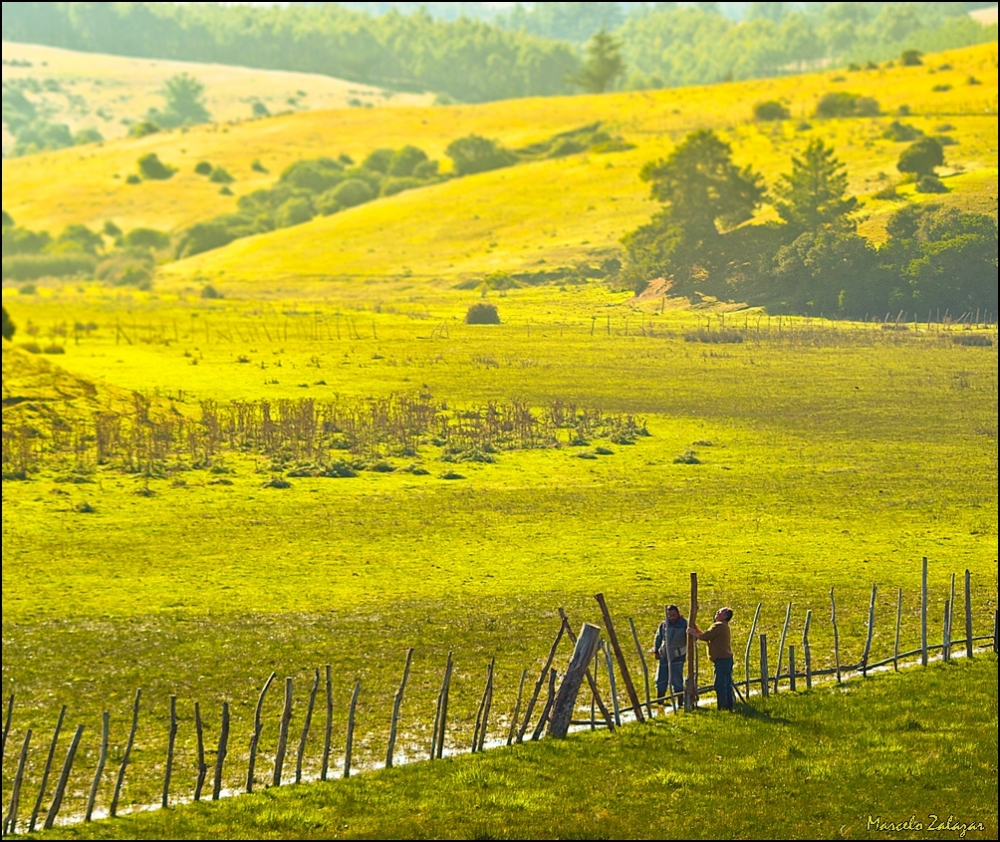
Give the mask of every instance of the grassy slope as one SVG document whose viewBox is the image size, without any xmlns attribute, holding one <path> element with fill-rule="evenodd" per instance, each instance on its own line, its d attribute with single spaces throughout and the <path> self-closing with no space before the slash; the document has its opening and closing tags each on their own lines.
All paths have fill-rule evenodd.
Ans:
<svg viewBox="0 0 1000 842">
<path fill-rule="evenodd" d="M 369 85 L 316 74 L 256 69 L 204 63 L 127 57 L 76 51 L 54 47 L 3 41 L 2 50 L 3 61 L 31 62 L 32 67 L 3 66 L 4 80 L 33 79 L 42 85 L 58 83 L 58 91 L 28 92 L 27 97 L 40 106 L 41 114 L 50 121 L 67 123 L 74 132 L 84 128 L 97 128 L 106 139 L 125 137 L 130 126 L 122 121 L 137 122 L 152 108 L 163 108 L 162 88 L 167 79 L 182 72 L 190 74 L 206 85 L 205 102 L 214 119 L 220 122 L 245 120 L 251 116 L 251 104 L 259 99 L 272 113 L 349 107 L 351 98 L 374 106 L 428 104 L 434 96 L 394 93 Z M 3 141 L 5 154 L 14 142 L 5 127 Z"/>
<path fill-rule="evenodd" d="M 626 728 L 618 735 L 576 735 L 563 742 L 549 741 L 433 763 L 420 763 L 345 781 L 276 790 L 210 805 L 193 805 L 60 830 L 51 838 L 406 838 L 885 838 L 868 822 L 920 821 L 922 831 L 892 832 L 892 838 L 927 838 L 932 818 L 968 828 L 939 835 L 973 839 L 996 838 L 997 676 L 996 655 L 983 655 L 973 663 L 960 663 L 815 690 L 801 697 L 785 694 L 756 702 L 737 717 L 704 712 Z"/>
<path fill-rule="evenodd" d="M 223 272 L 253 281 L 255 291 L 285 276 L 391 277 L 408 274 L 446 279 L 498 270 L 524 270 L 593 257 L 648 217 L 654 208 L 636 175 L 643 162 L 664 154 L 686 133 L 700 126 L 716 128 L 733 143 L 737 161 L 754 165 L 772 184 L 811 132 L 795 130 L 798 119 L 811 114 L 820 95 L 834 89 L 876 95 L 889 115 L 906 103 L 918 116 L 909 121 L 932 134 L 946 119 L 960 145 L 948 148 L 949 167 L 975 173 L 952 180 L 958 189 L 945 200 L 988 207 L 996 189 L 996 44 L 937 55 L 924 67 L 883 69 L 837 76 L 831 73 L 677 90 L 513 101 L 445 108 L 331 111 L 292 115 L 228 127 L 212 126 L 4 162 L 4 206 L 21 225 L 55 229 L 74 221 L 99 226 L 108 217 L 127 227 L 141 224 L 171 230 L 233 207 L 234 203 L 191 169 L 202 158 L 222 164 L 237 177 L 237 195 L 270 184 L 283 167 L 299 158 L 346 152 L 358 159 L 376 147 L 415 143 L 439 159 L 450 140 L 474 131 L 515 146 L 600 119 L 639 147 L 626 154 L 580 156 L 532 164 L 380 200 L 337 216 L 253 238 L 169 267 L 164 283 L 184 283 L 197 276 L 217 278 Z M 873 194 L 895 175 L 894 164 L 903 145 L 880 139 L 887 118 L 817 122 L 813 130 L 834 144 L 850 171 L 852 192 Z M 151 151 L 182 169 L 171 181 L 130 186 L 123 183 L 139 155 Z M 795 119 L 773 127 L 749 122 L 754 103 L 771 97 L 787 101 Z M 871 200 L 864 211 L 872 217 L 865 230 L 877 237 L 880 221 L 896 204 Z M 259 157 L 272 173 L 266 176 L 249 170 L 252 159 Z M 971 74 L 983 81 L 980 87 L 965 84 Z M 943 93 L 930 90 L 941 83 L 953 86 Z M 945 62 L 953 69 L 929 73 Z M 543 231 L 534 221 L 544 215 Z"/>
</svg>

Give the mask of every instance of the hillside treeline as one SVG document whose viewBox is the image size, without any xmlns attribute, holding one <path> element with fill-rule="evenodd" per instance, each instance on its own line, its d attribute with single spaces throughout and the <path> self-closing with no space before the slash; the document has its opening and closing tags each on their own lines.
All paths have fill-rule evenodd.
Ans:
<svg viewBox="0 0 1000 842">
<path fill-rule="evenodd" d="M 583 60 L 580 42 L 602 27 L 613 33 L 625 65 L 611 86 L 623 89 L 675 86 L 759 77 L 806 69 L 831 60 L 844 63 L 885 60 L 899 55 L 903 49 L 934 51 L 997 39 L 997 26 L 984 27 L 969 18 L 962 3 L 813 3 L 804 9 L 792 3 L 752 3 L 745 21 L 737 23 L 722 14 L 719 4 L 633 4 L 626 18 L 621 5 L 612 3 L 536 3 L 529 9 L 517 7 L 491 22 L 466 17 L 437 21 L 424 9 L 406 16 L 394 10 L 377 17 L 332 4 L 291 4 L 252 8 L 245 5 L 148 3 L 5 3 L 1 28 L 4 39 L 122 55 L 209 62 L 318 73 L 401 89 L 434 90 L 468 102 L 573 92 Z"/>
</svg>

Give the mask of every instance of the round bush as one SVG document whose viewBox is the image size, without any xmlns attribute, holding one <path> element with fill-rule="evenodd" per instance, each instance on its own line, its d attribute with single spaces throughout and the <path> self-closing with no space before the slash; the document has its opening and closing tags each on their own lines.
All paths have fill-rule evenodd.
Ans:
<svg viewBox="0 0 1000 842">
<path fill-rule="evenodd" d="M 194 171 L 195 173 L 201 175 L 210 175 L 213 169 L 212 165 L 206 161 L 201 161 L 196 164 Z"/>
<path fill-rule="evenodd" d="M 331 198 L 343 207 L 348 208 L 370 201 L 375 195 L 373 190 L 366 182 L 359 179 L 350 179 L 335 187 L 331 194 Z"/>
<path fill-rule="evenodd" d="M 275 213 L 275 222 L 278 227 L 288 227 L 309 221 L 314 215 L 312 205 L 307 199 L 300 197 L 293 197 L 280 206 Z"/>
<path fill-rule="evenodd" d="M 789 119 L 791 115 L 788 108 L 778 101 L 772 100 L 758 103 L 754 106 L 754 116 L 757 121 L 777 121 Z"/>
<path fill-rule="evenodd" d="M 152 180 L 165 180 L 171 178 L 176 171 L 175 167 L 168 166 L 161 162 L 155 153 L 149 153 L 140 157 L 137 162 L 141 173 L 144 178 Z"/>
<path fill-rule="evenodd" d="M 423 186 L 423 182 L 419 178 L 411 177 L 389 177 L 384 183 L 381 192 L 381 196 L 391 196 L 413 188 Z"/>
<path fill-rule="evenodd" d="M 465 319 L 466 324 L 500 324 L 500 320 L 496 306 L 488 302 L 479 302 L 469 307 Z"/>
</svg>

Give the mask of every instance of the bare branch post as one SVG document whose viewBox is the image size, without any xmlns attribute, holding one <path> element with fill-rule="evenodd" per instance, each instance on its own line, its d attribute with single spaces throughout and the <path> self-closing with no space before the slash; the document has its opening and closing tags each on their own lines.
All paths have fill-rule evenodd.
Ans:
<svg viewBox="0 0 1000 842">
<path fill-rule="evenodd" d="M 867 671 L 874 629 L 877 586 L 873 584 L 870 599 L 867 635 L 861 663 L 863 677 L 867 677 Z"/>
<path fill-rule="evenodd" d="M 651 697 L 649 671 L 634 623 L 630 616 L 628 620 L 633 639 L 640 662 L 645 686 L 646 711 L 649 718 L 652 718 Z"/>
<path fill-rule="evenodd" d="M 200 801 L 202 792 L 207 774 L 207 766 L 205 758 L 203 724 L 200 711 L 200 704 L 196 701 L 194 704 L 194 708 L 197 744 L 197 754 L 198 772 L 194 795 L 195 802 Z"/>
<path fill-rule="evenodd" d="M 326 699 L 326 717 L 324 743 L 321 772 L 321 780 L 326 781 L 328 777 L 329 765 L 329 759 L 331 748 L 333 713 L 333 702 L 332 683 L 331 664 L 326 664 L 325 669 Z"/>
<path fill-rule="evenodd" d="M 447 712 L 450 689 L 450 683 L 453 671 L 453 653 L 449 652 L 444 679 L 441 691 L 439 709 L 440 713 L 437 730 L 437 758 L 440 759 L 443 755 L 444 745 L 446 732 Z"/>
<path fill-rule="evenodd" d="M 597 649 L 600 638 L 600 628 L 590 623 L 584 623 L 568 667 L 553 706 L 548 727 L 548 736 L 564 739 L 567 734 L 579 691 L 590 661 Z"/>
<path fill-rule="evenodd" d="M 482 725 L 479 737 L 478 751 L 483 751 L 487 733 L 489 717 L 492 705 L 495 673 L 495 658 L 491 660 L 489 668 L 487 684 L 487 692 Z"/>
<path fill-rule="evenodd" d="M 276 753 L 272 781 L 273 786 L 280 786 L 284 760 L 287 748 L 287 741 L 290 721 L 292 714 L 292 678 L 286 676 L 284 706 L 279 727 L 279 738 Z"/>
<path fill-rule="evenodd" d="M 519 718 L 522 699 L 523 690 L 527 675 L 527 670 L 524 669 L 519 684 L 518 692 L 514 710 L 512 714 L 508 731 L 507 742 L 508 746 L 512 745 Z"/>
<path fill-rule="evenodd" d="M 170 700 L 170 720 L 168 736 L 168 745 L 165 769 L 163 790 L 161 802 L 162 808 L 167 808 L 169 801 L 169 789 L 171 780 L 173 760 L 177 730 L 178 727 L 176 709 L 177 695 L 171 695 Z"/>
<path fill-rule="evenodd" d="M 541 714 L 531 737 L 531 741 L 537 741 L 543 732 L 549 717 L 554 700 L 555 694 L 555 686 L 557 674 L 555 669 L 551 668 L 549 676 L 548 691 L 546 701 Z"/>
<path fill-rule="evenodd" d="M 901 616 L 902 614 L 902 588 L 897 588 L 897 611 L 895 631 L 893 662 L 894 671 L 898 671 L 898 665 L 900 645 Z"/>
<path fill-rule="evenodd" d="M 255 711 L 254 722 L 254 729 L 251 737 L 247 778 L 246 783 L 246 792 L 253 792 L 256 759 L 260 738 L 262 731 L 262 710 L 264 699 L 268 689 L 276 676 L 276 672 L 272 672 L 266 681 L 259 695 Z"/>
<path fill-rule="evenodd" d="M 614 723 L 616 727 L 620 727 L 621 723 L 620 710 L 617 692 L 614 668 L 610 647 L 607 642 L 602 640 L 601 647 L 604 654 L 606 667 L 608 673 L 609 683 L 609 690 L 612 701 L 612 709 L 614 717 Z"/>
<path fill-rule="evenodd" d="M 44 824 L 44 829 L 52 829 L 60 807 L 78 746 L 84 729 L 84 725 L 78 725 L 76 732 L 69 748 L 57 786 L 53 800 L 46 817 Z"/>
<path fill-rule="evenodd" d="M 17 769 L 14 780 L 8 814 L 3 824 L 3 835 L 16 833 L 17 818 L 19 809 L 20 796 L 28 751 L 32 735 L 32 729 L 28 728 L 19 757 Z M 86 820 L 90 820 L 90 809 Z"/>
<path fill-rule="evenodd" d="M 216 761 L 213 785 L 212 800 L 218 800 L 221 794 L 223 769 L 227 754 L 229 730 L 230 726 L 230 715 L 228 702 L 224 701 L 222 707 L 222 714 L 221 729 Z"/>
<path fill-rule="evenodd" d="M 629 697 L 637 721 L 642 724 L 645 720 L 639 698 L 633 685 L 626 661 L 617 637 L 606 602 L 602 594 L 596 594 L 595 598 L 600 607 L 609 639 L 621 672 L 622 679 Z"/>
<path fill-rule="evenodd" d="M 15 697 L 13 693 L 9 695 L 2 736 L 2 741 L 0 741 L 0 764 L 5 757 L 6 745 L 11 727 L 12 719 L 12 714 Z"/>
<path fill-rule="evenodd" d="M 696 640 L 692 640 L 693 645 L 689 646 L 688 670 L 684 702 L 686 712 L 692 712 L 697 705 L 698 695 L 697 687 L 698 671 L 697 661 L 698 651 Z M 695 626 L 699 607 L 698 598 L 697 573 L 691 572 L 691 601 L 689 619 L 689 626 Z"/>
<path fill-rule="evenodd" d="M 802 642 L 805 670 L 806 686 L 807 690 L 812 689 L 811 649 L 809 642 L 809 632 L 811 623 L 812 609 L 807 610 L 803 634 Z"/>
<path fill-rule="evenodd" d="M 971 572 L 966 568 L 964 576 L 965 600 L 965 625 L 966 647 L 966 657 L 971 660 L 973 656 L 972 612 L 971 593 Z"/>
<path fill-rule="evenodd" d="M 345 753 L 344 776 L 345 779 L 350 777 L 353 743 L 356 709 L 357 701 L 361 685 L 360 679 L 356 679 L 355 686 L 352 695 L 349 710 Z"/>
<path fill-rule="evenodd" d="M 320 681 L 320 676 L 319 669 L 316 667 L 315 672 L 314 683 L 311 689 L 302 733 L 299 745 L 296 764 L 295 782 L 300 784 L 302 777 L 302 770 L 308 735 L 309 731 L 316 698 L 318 692 Z"/>
<path fill-rule="evenodd" d="M 58 740 L 67 710 L 67 706 L 63 704 L 50 746 L 42 777 L 40 788 L 29 822 L 28 830 L 29 834 L 34 831 L 37 819 L 42 806 L 50 772 L 53 763 Z"/>
<path fill-rule="evenodd" d="M 830 591 L 831 609 L 831 617 L 833 630 L 835 663 L 836 677 L 838 684 L 842 682 L 839 649 L 839 638 L 836 617 L 836 606 L 834 592 L 832 587 Z"/>
<path fill-rule="evenodd" d="M 759 602 L 756 607 L 750 631 L 747 640 L 744 659 L 746 692 L 749 697 L 751 680 L 750 675 L 750 654 L 752 643 L 755 638 L 756 630 L 762 606 L 762 603 Z M 807 636 L 808 631 L 804 632 Z"/>
<path fill-rule="evenodd" d="M 438 734 L 440 722 L 441 707 L 443 695 L 443 686 L 439 692 L 437 698 L 432 731 L 432 740 L 429 758 L 432 762 L 437 756 L 437 748 Z"/>
<path fill-rule="evenodd" d="M 518 731 L 517 742 L 522 742 L 529 725 L 532 714 L 539 695 L 544 684 L 566 626 L 565 622 L 561 621 L 559 629 L 535 686 L 527 707 L 524 719 Z"/>
<path fill-rule="evenodd" d="M 85 816 L 85 821 L 91 821 L 96 800 L 107 758 L 109 739 L 109 731 L 110 727 L 109 714 L 106 710 L 102 716 L 102 739 L 98 764 L 92 784 L 89 796 L 87 808 Z"/>
<path fill-rule="evenodd" d="M 928 605 L 928 562 L 927 557 L 923 557 L 922 563 L 921 586 L 921 665 L 925 667 L 928 665 L 927 611 Z"/>
<path fill-rule="evenodd" d="M 789 689 L 793 692 L 796 692 L 796 675 L 795 652 L 795 646 L 790 644 L 788 648 L 789 656 L 789 673 L 790 685 Z"/>
<path fill-rule="evenodd" d="M 951 601 L 946 599 L 944 609 L 942 632 L 942 658 L 946 663 L 950 661 L 950 639 L 949 632 L 951 608 Z"/>
<path fill-rule="evenodd" d="M 394 698 L 393 708 L 386 759 L 386 768 L 392 768 L 393 764 L 393 756 L 397 732 L 399 716 L 404 693 L 411 665 L 414 650 L 411 646 L 407 651 L 406 659 L 402 679 Z"/>
<path fill-rule="evenodd" d="M 781 671 L 782 660 L 788 629 L 790 622 L 792 606 L 790 601 L 786 609 L 786 614 L 779 642 L 778 657 L 774 678 L 774 691 L 776 695 L 779 688 L 779 679 Z"/>
<path fill-rule="evenodd" d="M 117 806 L 131 752 L 137 731 L 139 711 L 141 698 L 141 688 L 138 688 L 134 699 L 132 723 L 119 769 L 115 788 L 109 813 L 111 817 L 115 817 L 117 813 Z M 60 715 L 60 724 L 63 719 Z M 65 706 L 62 711 L 65 712 Z"/>
<path fill-rule="evenodd" d="M 762 695 L 764 698 L 768 698 L 769 688 L 769 682 L 767 656 L 767 634 L 762 634 L 759 636 L 760 650 L 761 685 Z"/>
</svg>

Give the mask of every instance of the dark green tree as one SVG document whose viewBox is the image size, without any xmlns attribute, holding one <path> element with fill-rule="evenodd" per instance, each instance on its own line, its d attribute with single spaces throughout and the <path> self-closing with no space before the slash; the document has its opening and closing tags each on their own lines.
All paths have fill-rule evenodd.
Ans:
<svg viewBox="0 0 1000 842">
<path fill-rule="evenodd" d="M 570 81 L 590 93 L 603 93 L 614 78 L 622 74 L 625 68 L 621 53 L 622 42 L 602 28 L 589 39 L 585 47 L 585 62 L 578 72 L 568 77 Z"/>
<path fill-rule="evenodd" d="M 808 144 L 801 158 L 792 157 L 792 172 L 782 175 L 774 191 L 777 197 L 776 208 L 782 219 L 802 231 L 815 231 L 823 225 L 847 225 L 846 216 L 858 206 L 857 198 L 846 196 L 848 180 L 845 166 L 834 156 L 833 147 L 828 147 L 818 138 L 814 138 Z"/>
<path fill-rule="evenodd" d="M 2 307 L 2 337 L 4 340 L 11 341 L 15 332 L 16 328 L 9 315 L 5 307 Z"/>
<path fill-rule="evenodd" d="M 934 169 L 944 164 L 943 148 L 937 139 L 925 136 L 914 142 L 901 153 L 896 169 L 905 174 L 913 174 L 918 177 L 934 175 Z"/>
<path fill-rule="evenodd" d="M 453 160 L 455 173 L 460 176 L 478 173 L 511 165 L 517 160 L 516 155 L 493 140 L 473 134 L 453 141 L 445 150 L 445 154 Z"/>
<path fill-rule="evenodd" d="M 188 73 L 180 73 L 167 80 L 163 92 L 166 108 L 161 112 L 153 108 L 149 114 L 150 119 L 162 126 L 172 127 L 188 124 L 196 124 L 208 122 L 211 116 L 204 103 L 204 85 Z"/>
</svg>

